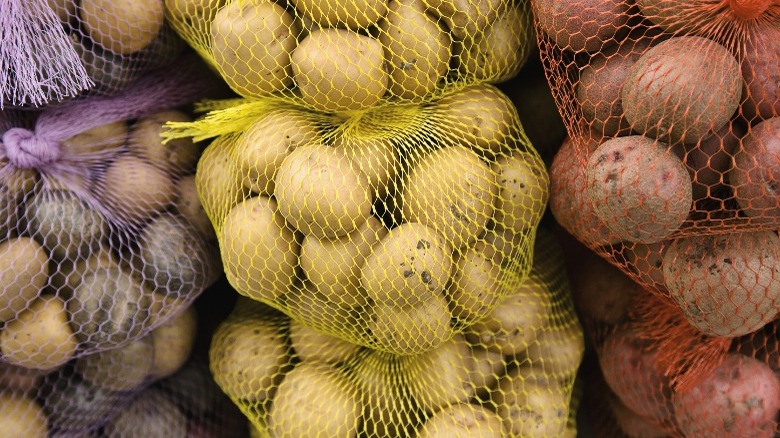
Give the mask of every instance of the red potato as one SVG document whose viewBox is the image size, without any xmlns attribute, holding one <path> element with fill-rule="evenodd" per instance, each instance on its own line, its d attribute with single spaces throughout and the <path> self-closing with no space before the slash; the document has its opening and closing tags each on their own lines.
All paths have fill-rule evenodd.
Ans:
<svg viewBox="0 0 780 438">
<path fill-rule="evenodd" d="M 618 324 L 627 318 L 630 305 L 636 295 L 644 292 L 640 286 L 624 273 L 597 254 L 590 252 L 578 265 L 578 269 L 570 274 L 571 289 L 576 309 L 584 316 L 597 322 L 612 325 Z"/>
<path fill-rule="evenodd" d="M 663 240 L 679 229 L 689 214 L 692 204 L 692 187 L 690 177 L 681 160 L 671 152 L 666 144 L 647 137 L 635 135 L 615 138 L 602 143 L 589 158 L 587 176 L 589 196 L 597 216 L 622 240 L 633 242 L 654 243 Z"/>
<path fill-rule="evenodd" d="M 533 2 L 535 15 L 541 28 L 559 47 L 577 52 L 584 51 L 592 52 L 600 50 L 617 41 L 619 32 L 628 20 L 630 3 L 623 0 L 542 0 Z"/>
<path fill-rule="evenodd" d="M 694 201 L 704 199 L 709 197 L 714 198 L 716 193 L 727 181 L 726 175 L 732 166 L 734 153 L 740 144 L 745 131 L 740 125 L 732 121 L 716 132 L 709 135 L 694 145 L 686 145 L 677 149 L 683 150 L 679 153 L 683 162 L 688 170 L 692 180 L 692 195 Z"/>
<path fill-rule="evenodd" d="M 664 438 L 668 436 L 667 432 L 657 424 L 641 416 L 627 408 L 616 396 L 610 394 L 607 398 L 616 422 L 618 426 L 624 434 L 631 438 Z"/>
<path fill-rule="evenodd" d="M 550 168 L 551 185 L 550 190 L 550 209 L 556 221 L 572 235 L 587 245 L 598 246 L 616 243 L 620 241 L 597 215 L 587 191 L 587 163 L 588 155 L 599 146 L 595 140 L 589 140 L 584 144 L 578 144 L 568 136 L 554 158 Z"/>
<path fill-rule="evenodd" d="M 758 24 L 751 36 L 747 41 L 746 49 L 742 58 L 742 72 L 747 88 L 747 96 L 742 105 L 743 114 L 750 119 L 756 118 L 767 119 L 780 116 L 780 27 L 775 23 Z"/>
<path fill-rule="evenodd" d="M 662 241 L 650 244 L 638 243 L 628 244 L 623 247 L 623 255 L 634 274 L 638 277 L 639 283 L 656 291 L 663 293 L 667 292 L 664 280 L 663 269 L 663 257 L 666 249 L 672 241 L 666 240 Z"/>
<path fill-rule="evenodd" d="M 712 336 L 735 337 L 756 331 L 775 318 L 780 310 L 780 240 L 774 231 L 757 231 L 706 236 L 694 236 L 675 239 L 667 249 L 662 262 L 665 282 L 667 289 L 689 322 L 703 333 Z"/>
<path fill-rule="evenodd" d="M 762 437 L 770 438 L 774 436 L 777 425 L 777 417 L 780 410 L 780 382 L 771 369 L 765 364 L 752 358 L 739 354 L 731 354 L 708 376 L 691 388 L 676 393 L 673 399 L 677 423 L 685 436 L 695 437 L 733 436 L 757 438 Z"/>
<path fill-rule="evenodd" d="M 751 128 L 750 132 L 744 137 L 742 148 L 737 151 L 734 157 L 734 168 L 728 173 L 729 181 L 734 189 L 734 194 L 743 212 L 754 221 L 776 223 L 780 217 L 780 164 L 780 117 L 775 117 L 759 123 Z"/>
</svg>

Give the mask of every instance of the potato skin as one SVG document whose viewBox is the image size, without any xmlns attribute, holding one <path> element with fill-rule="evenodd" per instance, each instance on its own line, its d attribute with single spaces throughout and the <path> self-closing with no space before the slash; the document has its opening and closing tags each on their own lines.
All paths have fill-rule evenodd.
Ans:
<svg viewBox="0 0 780 438">
<path fill-rule="evenodd" d="M 420 438 L 499 438 L 504 436 L 501 418 L 494 412 L 482 406 L 468 403 L 460 403 L 443 408 L 427 420 L 416 436 Z"/>
<path fill-rule="evenodd" d="M 443 295 L 437 294 L 411 305 L 401 305 L 394 303 L 379 303 L 374 306 L 370 328 L 375 340 L 376 348 L 380 350 L 402 355 L 408 355 L 428 351 L 440 345 L 452 336 L 453 331 L 450 325 L 450 313 Z"/>
<path fill-rule="evenodd" d="M 503 419 L 504 430 L 509 432 L 511 436 L 519 436 L 531 438 L 558 436 L 563 436 L 569 415 L 569 401 L 566 392 L 562 386 L 556 382 L 537 382 L 533 379 L 526 379 L 516 368 L 500 378 L 498 390 L 494 392 L 492 401 L 497 407 L 497 413 Z"/>
<path fill-rule="evenodd" d="M 146 158 L 149 162 L 174 175 L 190 174 L 194 171 L 201 153 L 200 146 L 189 138 L 174 139 L 164 144 L 160 134 L 168 129 L 164 126 L 168 122 L 189 122 L 193 121 L 186 113 L 176 110 L 167 110 L 148 115 L 137 120 L 131 127 L 127 140 L 128 148 L 141 156 Z"/>
<path fill-rule="evenodd" d="M 241 178 L 233 161 L 235 150 L 235 137 L 222 136 L 215 139 L 204 151 L 198 163 L 195 178 L 196 189 L 204 210 L 212 223 L 217 235 L 221 232 L 225 219 L 231 209 L 244 199 Z"/>
<path fill-rule="evenodd" d="M 31 398 L 6 392 L 0 395 L 0 422 L 3 426 L 3 433 L 7 436 L 37 438 L 44 438 L 48 436 L 47 418 L 40 406 Z"/>
<path fill-rule="evenodd" d="M 455 39 L 462 40 L 473 37 L 479 32 L 494 22 L 502 11 L 503 0 L 422 0 L 427 7 L 429 12 L 446 24 L 449 31 Z"/>
<path fill-rule="evenodd" d="M 354 30 L 367 27 L 375 23 L 386 14 L 387 9 L 386 0 L 344 0 L 337 2 L 331 2 L 327 0 L 294 0 L 295 6 L 301 13 L 319 26 L 326 27 L 344 27 Z"/>
<path fill-rule="evenodd" d="M 175 199 L 175 183 L 171 175 L 142 158 L 128 154 L 124 154 L 116 158 L 100 177 L 95 189 L 99 199 L 111 212 L 114 220 L 130 223 L 139 223 L 145 221 L 172 204 Z"/>
<path fill-rule="evenodd" d="M 0 243 L 0 284 L 4 284 L 0 292 L 0 322 L 10 321 L 20 312 L 27 308 L 31 301 L 36 298 L 48 281 L 49 275 L 49 256 L 42 246 L 29 237 L 15 237 Z"/>
<path fill-rule="evenodd" d="M 712 336 L 736 337 L 756 331 L 776 317 L 780 308 L 780 240 L 774 231 L 757 231 L 715 235 L 683 237 L 673 241 L 664 254 L 663 269 L 665 284 L 670 294 L 690 322 L 703 333 Z"/>
<path fill-rule="evenodd" d="M 684 143 L 695 144 L 710 132 L 720 130 L 730 119 L 739 105 L 742 93 L 743 83 L 738 62 L 724 47 L 709 39 L 694 36 L 671 37 L 646 51 L 630 69 L 621 92 L 624 113 L 634 132 L 650 136 L 671 144 Z"/>
<path fill-rule="evenodd" d="M 747 45 L 742 60 L 742 72 L 747 88 L 746 100 L 742 105 L 743 114 L 750 120 L 755 122 L 754 118 L 767 119 L 780 116 L 780 67 L 777 62 L 780 57 L 780 29 L 774 26 L 757 22 L 751 38 L 746 39 Z"/>
<path fill-rule="evenodd" d="M 743 212 L 754 222 L 776 223 L 780 216 L 780 204 L 778 200 L 778 185 L 780 181 L 780 166 L 778 162 L 780 158 L 780 117 L 773 117 L 751 127 L 750 133 L 743 138 L 742 147 L 738 149 L 734 157 L 734 167 L 729 171 L 728 176 L 729 181 L 734 190 L 734 195 Z"/>
<path fill-rule="evenodd" d="M 155 358 L 155 351 L 150 337 L 144 337 L 120 347 L 82 356 L 75 361 L 75 369 L 89 384 L 110 391 L 130 391 L 139 387 L 150 374 Z"/>
<path fill-rule="evenodd" d="M 131 54 L 139 51 L 148 46 L 155 38 L 160 31 L 164 23 L 164 5 L 162 0 L 81 0 L 80 5 L 80 17 L 90 37 L 101 46 L 117 54 Z"/>
<path fill-rule="evenodd" d="M 586 51 L 593 52 L 600 50 L 617 40 L 619 31 L 627 23 L 629 16 L 628 12 L 630 4 L 622 0 L 611 0 L 605 1 L 593 0 L 586 2 L 571 0 L 562 1 L 556 0 L 545 0 L 534 3 L 534 11 L 541 28 L 559 47 L 576 52 Z"/>
<path fill-rule="evenodd" d="M 737 434 L 743 436 L 772 438 L 777 426 L 777 416 L 780 409 L 780 382 L 774 372 L 764 363 L 752 358 L 739 354 L 730 354 L 723 361 L 708 377 L 700 379 L 700 383 L 688 389 L 679 391 L 674 396 L 675 413 L 679 427 L 686 436 L 723 436 L 723 434 Z"/>
<path fill-rule="evenodd" d="M 602 143 L 589 158 L 587 179 L 590 199 L 599 218 L 622 240 L 634 242 L 653 243 L 663 240 L 678 229 L 688 216 L 692 206 L 692 183 L 687 170 L 678 157 L 670 152 L 667 145 L 643 136 L 628 136 L 615 138 Z"/>
<path fill-rule="evenodd" d="M 187 438 L 187 419 L 183 412 L 159 389 L 153 387 L 145 390 L 112 420 L 105 428 L 109 436 L 120 438 L 131 438 L 140 432 L 147 438 Z"/>
<path fill-rule="evenodd" d="M 494 220 L 497 225 L 516 233 L 520 233 L 537 227 L 547 206 L 550 182 L 545 166 L 538 155 L 534 153 L 525 153 L 517 151 L 511 154 L 498 156 L 490 168 L 496 173 L 496 181 L 499 186 L 495 204 Z"/>
</svg>

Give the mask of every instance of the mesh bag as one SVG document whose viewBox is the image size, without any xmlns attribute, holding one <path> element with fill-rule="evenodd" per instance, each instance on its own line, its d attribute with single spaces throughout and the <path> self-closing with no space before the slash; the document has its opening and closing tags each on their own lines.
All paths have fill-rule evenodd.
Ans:
<svg viewBox="0 0 780 438">
<path fill-rule="evenodd" d="M 648 289 L 670 299 L 704 335 L 732 338 L 752 333 L 777 317 L 780 305 L 777 294 L 778 267 L 773 244 L 779 224 L 775 169 L 780 133 L 780 99 L 777 80 L 780 76 L 780 5 L 772 1 L 623 1 L 532 1 L 541 56 L 554 96 L 570 133 L 551 167 L 551 210 L 557 221 L 575 237 Z"/>
<path fill-rule="evenodd" d="M 343 1 L 307 0 L 272 2 L 261 0 L 194 1 L 182 0 L 166 0 L 166 16 L 175 30 L 217 70 L 236 93 L 247 98 L 260 98 L 270 95 L 277 95 L 309 108 L 327 112 L 349 112 L 394 102 L 431 100 L 450 84 L 498 83 L 514 77 L 527 60 L 534 46 L 534 34 L 528 1 L 489 0 L 485 1 L 461 0 L 355 0 Z"/>
<path fill-rule="evenodd" d="M 172 64 L 186 46 L 165 20 L 163 0 L 136 1 L 130 0 L 3 0 L 0 4 L 2 11 L 0 25 L 0 107 L 39 107 L 68 98 L 86 95 L 110 95 L 126 88 L 133 80 L 149 70 Z"/>
<path fill-rule="evenodd" d="M 49 106 L 29 123 L 16 124 L 3 132 L 0 147 L 0 185 L 3 201 L 0 210 L 0 321 L 0 349 L 3 363 L 49 372 L 78 357 L 117 347 L 137 340 L 187 306 L 222 272 L 214 232 L 199 202 L 195 186 L 194 169 L 201 150 L 198 144 L 182 140 L 163 147 L 159 134 L 168 119 L 187 120 L 187 114 L 176 109 L 208 94 L 210 75 L 203 75 L 203 64 L 190 57 L 177 65 L 180 76 L 174 79 L 161 70 L 138 79 L 131 88 L 114 97 L 92 97 Z"/>
<path fill-rule="evenodd" d="M 482 320 L 482 326 L 451 337 L 436 347 L 420 354 L 398 355 L 361 346 L 310 328 L 267 305 L 245 298 L 240 299 L 232 313 L 215 331 L 210 350 L 210 366 L 216 382 L 252 422 L 254 436 L 293 437 L 324 436 L 358 437 L 451 436 L 488 437 L 517 436 L 575 436 L 576 424 L 570 411 L 575 378 L 583 352 L 582 330 L 571 306 L 568 283 L 557 241 L 547 233 L 540 232 L 532 274 L 502 301 L 494 312 Z"/>
</svg>

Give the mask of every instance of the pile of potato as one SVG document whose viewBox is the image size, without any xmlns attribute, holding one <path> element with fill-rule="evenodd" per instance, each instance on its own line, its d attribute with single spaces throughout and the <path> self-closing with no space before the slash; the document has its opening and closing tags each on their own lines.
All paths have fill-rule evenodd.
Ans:
<svg viewBox="0 0 780 438">
<path fill-rule="evenodd" d="M 505 95 L 491 85 L 481 84 L 455 89 L 425 106 L 384 107 L 346 121 L 283 104 L 266 110 L 238 134 L 219 137 L 204 151 L 196 173 L 196 185 L 204 208 L 216 228 L 226 277 L 240 294 L 271 305 L 312 326 L 356 343 L 399 354 L 412 354 L 431 349 L 481 319 L 528 275 L 531 266 L 533 237 L 547 204 L 548 175 L 536 151 L 525 140 L 515 107 Z"/>
<path fill-rule="evenodd" d="M 464 332 L 452 335 L 445 341 L 424 353 L 399 355 L 357 345 L 315 329 L 268 306 L 242 297 L 231 314 L 215 331 L 210 348 L 210 366 L 216 382 L 251 420 L 256 436 L 291 437 L 337 436 L 342 437 L 444 437 L 575 436 L 569 409 L 574 379 L 584 351 L 583 334 L 570 302 L 568 284 L 556 240 L 548 233 L 540 233 L 534 267 L 528 279 L 502 299 L 491 314 Z"/>
<path fill-rule="evenodd" d="M 232 89 L 243 97 L 259 97 L 281 94 L 312 109 L 328 112 L 346 112 L 366 109 L 386 99 L 397 101 L 425 101 L 440 93 L 446 84 L 454 82 L 501 82 L 514 77 L 530 55 L 535 43 L 529 3 L 503 0 L 476 1 L 444 0 L 361 0 L 338 1 L 322 0 L 294 0 L 278 2 L 266 0 L 237 1 L 165 0 L 166 15 L 180 35 L 213 64 Z"/>
</svg>

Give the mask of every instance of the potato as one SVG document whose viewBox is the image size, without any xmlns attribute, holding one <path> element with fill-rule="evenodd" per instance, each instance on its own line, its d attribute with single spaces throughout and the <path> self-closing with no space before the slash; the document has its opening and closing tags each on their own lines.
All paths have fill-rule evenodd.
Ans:
<svg viewBox="0 0 780 438">
<path fill-rule="evenodd" d="M 318 291 L 329 296 L 330 300 L 343 301 L 345 305 L 355 306 L 365 304 L 367 293 L 355 289 L 360 288 L 361 267 L 368 256 L 372 254 L 372 248 L 389 232 L 380 221 L 371 215 L 358 229 L 347 235 L 336 239 L 319 239 L 311 235 L 304 237 L 301 245 L 300 256 L 300 265 L 307 278 Z"/>
<path fill-rule="evenodd" d="M 242 188 L 241 177 L 233 161 L 236 140 L 226 135 L 215 139 L 204 151 L 198 163 L 195 178 L 196 188 L 205 212 L 210 219 L 218 236 L 221 231 L 225 218 L 230 210 L 244 199 Z"/>
<path fill-rule="evenodd" d="M 649 49 L 654 40 L 647 37 L 636 39 L 628 39 L 613 47 L 603 52 L 597 52 L 580 72 L 578 81 L 576 85 L 576 98 L 584 120 L 591 129 L 606 137 L 628 135 L 631 131 L 630 123 L 625 118 L 621 95 L 621 90 L 631 68 L 639 59 L 641 55 Z"/>
<path fill-rule="evenodd" d="M 133 276 L 119 267 L 101 267 L 87 273 L 74 289 L 72 298 L 67 302 L 67 307 L 73 329 L 80 342 L 87 347 L 101 348 L 112 347 L 118 344 L 137 337 L 145 330 L 149 323 L 150 312 L 153 291 Z"/>
<path fill-rule="evenodd" d="M 0 243 L 0 284 L 4 285 L 0 293 L 0 322 L 12 320 L 36 298 L 48 281 L 49 273 L 48 255 L 44 248 L 31 238 L 25 237 L 15 237 Z"/>
<path fill-rule="evenodd" d="M 219 9 L 211 24 L 211 52 L 215 63 L 221 75 L 232 89 L 243 97 L 259 97 L 292 87 L 291 55 L 296 46 L 298 30 L 293 27 L 293 17 L 281 6 L 271 1 L 234 1 Z"/>
<path fill-rule="evenodd" d="M 599 146 L 595 140 L 586 140 L 581 143 L 568 136 L 556 154 L 550 167 L 550 197 L 549 202 L 552 215 L 560 225 L 576 238 L 587 245 L 596 247 L 601 245 L 618 243 L 620 239 L 612 233 L 605 223 L 599 217 L 596 212 L 595 207 L 591 202 L 587 187 L 588 157 Z"/>
<path fill-rule="evenodd" d="M 149 375 L 156 379 L 165 378 L 173 374 L 185 364 L 190 357 L 196 338 L 198 317 L 194 306 L 189 306 L 182 312 L 154 329 L 150 335 L 153 348 L 153 362 Z"/>
<path fill-rule="evenodd" d="M 0 397 L 0 422 L 3 426 L 3 435 L 10 436 L 36 438 L 44 438 L 48 436 L 48 429 L 46 416 L 38 403 L 31 398 L 25 396 L 4 392 Z"/>
<path fill-rule="evenodd" d="M 562 386 L 554 382 L 541 383 L 525 379 L 516 371 L 511 371 L 500 379 L 498 389 L 492 394 L 493 402 L 497 408 L 497 413 L 503 421 L 504 429 L 509 436 L 536 437 L 563 436 L 569 416 L 569 396 Z"/>
<path fill-rule="evenodd" d="M 611 411 L 618 426 L 622 432 L 630 438 L 664 438 L 669 435 L 662 427 L 630 410 L 614 395 L 610 395 L 608 399 Z"/>
<path fill-rule="evenodd" d="M 150 288 L 161 294 L 167 293 L 176 297 L 189 295 L 202 290 L 216 280 L 217 275 L 222 272 L 216 248 L 210 248 L 180 216 L 164 212 L 143 227 L 138 238 L 138 258 L 134 259 Z"/>
<path fill-rule="evenodd" d="M 69 368 L 64 368 L 59 371 L 47 375 L 39 391 L 43 396 L 42 404 L 49 420 L 51 428 L 64 434 L 86 433 L 88 429 L 100 425 L 118 413 L 128 402 L 132 393 L 112 391 L 93 386 L 86 381 L 82 379 Z"/>
<path fill-rule="evenodd" d="M 42 370 L 51 370 L 64 364 L 74 356 L 78 347 L 78 343 L 68 323 L 68 316 L 65 309 L 65 303 L 59 298 L 51 296 L 37 298 L 13 321 L 8 322 L 0 333 L 0 350 L 5 361 L 13 365 Z"/>
<path fill-rule="evenodd" d="M 746 50 L 742 53 L 741 66 L 742 73 L 747 88 L 746 101 L 742 103 L 742 112 L 749 120 L 756 122 L 755 118 L 768 119 L 775 117 L 780 117 L 780 68 L 777 61 L 780 56 L 780 30 L 775 26 L 768 25 L 756 20 L 754 28 L 749 31 L 752 35 L 746 39 Z"/>
<path fill-rule="evenodd" d="M 670 240 L 666 240 L 652 244 L 647 244 L 635 243 L 630 245 L 626 245 L 623 249 L 623 254 L 630 268 L 637 277 L 639 284 L 651 288 L 662 293 L 668 292 L 665 285 L 662 266 L 663 262 L 664 253 L 671 242 Z"/>
<path fill-rule="evenodd" d="M 358 392 L 351 387 L 345 375 L 331 366 L 316 362 L 302 362 L 289 372 L 279 386 L 268 416 L 267 422 L 272 436 L 276 437 L 303 438 L 324 436 L 352 438 L 356 437 L 361 413 L 363 407 Z"/>
<path fill-rule="evenodd" d="M 420 223 L 407 222 L 392 229 L 366 252 L 365 261 L 360 269 L 360 283 L 372 300 L 378 303 L 390 303 L 396 306 L 415 306 L 433 296 L 441 294 L 452 273 L 452 248 L 437 231 Z"/>
<path fill-rule="evenodd" d="M 780 308 L 780 240 L 774 231 L 757 231 L 714 235 L 684 237 L 674 240 L 666 250 L 663 260 L 664 280 L 669 293 L 691 324 L 705 334 L 712 336 L 737 337 L 757 330 L 776 317 Z"/>
<path fill-rule="evenodd" d="M 438 346 L 426 352 L 415 355 L 403 356 L 400 360 L 401 371 L 413 397 L 426 410 L 434 412 L 443 407 L 468 400 L 476 392 L 470 381 L 471 372 L 475 369 L 474 360 L 470 353 L 465 337 L 461 334 L 455 334 L 452 338 Z"/>
<path fill-rule="evenodd" d="M 615 325 L 626 320 L 634 299 L 642 294 L 647 293 L 631 277 L 596 253 L 588 252 L 585 258 L 581 259 L 576 269 L 569 276 L 573 301 L 576 309 L 587 320 L 608 325 Z M 636 261 L 641 264 L 642 268 L 647 267 L 647 259 L 641 258 L 643 254 L 637 253 Z M 648 245 L 637 244 L 636 246 L 647 248 Z"/>
<path fill-rule="evenodd" d="M 510 155 L 500 155 L 491 166 L 492 171 L 496 173 L 496 181 L 499 187 L 495 202 L 494 222 L 504 228 L 517 233 L 528 231 L 537 227 L 546 208 L 549 195 L 549 177 L 544 164 L 535 152 L 524 153 L 516 152 Z"/>
<path fill-rule="evenodd" d="M 20 395 L 32 395 L 36 394 L 43 378 L 50 370 L 38 370 L 10 364 L 5 362 L 0 362 L 0 386 L 8 393 L 16 393 Z"/>
<path fill-rule="evenodd" d="M 353 357 L 359 351 L 360 346 L 356 344 L 322 332 L 307 326 L 298 320 L 294 319 L 290 321 L 290 337 L 295 356 L 304 361 L 317 361 L 337 364 L 346 362 Z"/>
<path fill-rule="evenodd" d="M 420 438 L 500 438 L 504 436 L 501 418 L 494 412 L 483 406 L 466 403 L 461 403 L 446 407 L 429 418 L 416 436 Z"/>
<path fill-rule="evenodd" d="M 453 331 L 450 325 L 450 314 L 445 298 L 440 294 L 435 294 L 415 304 L 407 305 L 401 305 L 394 303 L 379 303 L 374 306 L 370 327 L 371 332 L 375 339 L 375 348 L 398 354 L 413 354 L 429 350 L 439 345 L 450 337 Z"/>
<path fill-rule="evenodd" d="M 327 112 L 357 111 L 371 107 L 383 97 L 388 87 L 389 77 L 384 68 L 384 52 L 381 44 L 376 39 L 345 29 L 326 28 L 310 30 L 309 35 L 300 42 L 291 55 L 293 76 L 304 102 L 316 110 Z"/>
<path fill-rule="evenodd" d="M 743 86 L 738 62 L 726 48 L 709 39 L 694 36 L 671 37 L 646 51 L 630 69 L 621 92 L 624 113 L 634 132 L 652 137 L 671 144 L 684 143 L 695 144 L 710 132 L 718 131 L 728 122 L 739 105 Z"/>
<path fill-rule="evenodd" d="M 176 184 L 177 188 L 177 195 L 174 204 L 174 208 L 180 215 L 198 234 L 199 238 L 208 241 L 216 240 L 215 230 L 207 214 L 197 191 L 196 175 L 188 175 L 178 179 Z"/>
<path fill-rule="evenodd" d="M 30 169 L 19 169 L 9 164 L 7 159 L 0 158 L 0 166 L 4 168 L 4 175 L 0 176 L 0 239 L 6 239 L 11 237 L 11 233 L 18 234 L 19 228 L 23 228 L 23 223 L 20 217 L 20 206 L 23 202 L 25 195 L 31 193 L 34 189 L 37 179 L 37 171 Z"/>
<path fill-rule="evenodd" d="M 577 320 L 573 318 L 573 321 L 565 326 L 554 326 L 550 324 L 538 330 L 536 338 L 521 354 L 528 361 L 520 367 L 528 375 L 542 375 L 546 378 L 557 379 L 563 386 L 574 380 L 584 355 L 585 345 L 583 329 Z"/>
<path fill-rule="evenodd" d="M 391 190 L 391 184 L 401 169 L 399 153 L 392 140 L 385 138 L 375 138 L 367 133 L 360 133 L 355 135 L 342 135 L 333 140 L 331 146 L 346 156 L 351 166 L 358 169 L 367 179 L 373 198 L 385 197 Z"/>
<path fill-rule="evenodd" d="M 501 353 L 479 346 L 470 346 L 470 350 L 473 361 L 473 368 L 470 373 L 470 380 L 471 384 L 475 389 L 476 394 L 479 398 L 494 388 L 500 376 L 504 373 L 506 361 Z"/>
<path fill-rule="evenodd" d="M 159 389 L 153 387 L 145 390 L 125 409 L 119 412 L 117 416 L 106 425 L 106 433 L 110 436 L 120 438 L 129 438 L 140 435 L 150 438 L 187 438 L 187 418 L 176 405 L 165 396 Z"/>
<path fill-rule="evenodd" d="M 495 201 L 499 188 L 494 174 L 476 153 L 463 146 L 452 146 L 434 150 L 413 163 L 402 184 L 401 195 L 403 219 L 408 222 L 418 222 L 439 232 L 454 249 L 458 249 L 476 241 L 477 236 L 484 232 L 488 221 L 493 214 Z"/>
<path fill-rule="evenodd" d="M 274 178 L 279 167 L 287 155 L 298 147 L 320 142 L 321 136 L 317 123 L 304 112 L 291 109 L 278 109 L 266 112 L 243 131 L 236 143 L 235 150 L 235 162 L 239 168 L 244 186 L 254 192 L 271 196 L 274 192 Z"/>
<path fill-rule="evenodd" d="M 50 252 L 50 256 L 57 260 L 72 259 L 84 255 L 97 246 L 108 232 L 108 224 L 102 215 L 74 192 L 62 190 L 41 190 L 34 192 L 32 197 L 25 200 L 25 209 L 24 213 L 27 224 L 27 232 L 46 248 Z"/>
<path fill-rule="evenodd" d="M 333 3 L 326 0 L 295 0 L 294 5 L 305 16 L 309 18 L 319 26 L 328 27 L 345 27 L 354 30 L 367 27 L 377 22 L 387 12 L 387 6 L 385 0 L 347 0 Z"/>
<path fill-rule="evenodd" d="M 124 147 L 127 143 L 129 131 L 128 126 L 126 121 L 120 120 L 95 127 L 79 133 L 61 141 L 61 149 L 63 154 L 82 157 L 100 157 L 101 153 L 106 158 L 111 154 L 115 154 L 118 149 Z"/>
<path fill-rule="evenodd" d="M 141 158 L 128 154 L 117 157 L 99 178 L 96 188 L 98 199 L 112 212 L 114 220 L 126 223 L 134 223 L 143 222 L 166 208 L 174 202 L 176 192 L 175 183 L 170 175 Z"/>
<path fill-rule="evenodd" d="M 751 127 L 750 132 L 743 139 L 741 147 L 736 152 L 734 156 L 734 167 L 728 172 L 728 179 L 734 190 L 734 195 L 741 209 L 752 221 L 759 222 L 776 223 L 780 215 L 780 205 L 778 201 L 777 186 L 780 179 L 780 169 L 777 165 L 777 161 L 780 156 L 780 117 L 774 117 L 761 122 Z"/>
<path fill-rule="evenodd" d="M 367 328 L 371 314 L 364 308 L 367 298 L 360 289 L 355 291 L 358 295 L 344 299 L 336 299 L 319 291 L 308 280 L 301 283 L 294 283 L 289 292 L 280 299 L 284 302 L 284 312 L 294 319 L 298 319 L 306 325 L 325 332 L 357 343 L 368 342 Z"/>
<path fill-rule="evenodd" d="M 690 176 L 679 158 L 671 153 L 667 145 L 647 137 L 635 135 L 608 140 L 600 145 L 589 158 L 587 177 L 589 197 L 599 218 L 622 240 L 651 244 L 663 240 L 680 228 L 688 216 L 692 206 L 692 185 Z"/>
<path fill-rule="evenodd" d="M 294 278 L 300 247 L 297 238 L 285 222 L 278 209 L 276 201 L 264 196 L 257 196 L 242 202 L 233 208 L 227 216 L 219 237 L 222 261 L 227 278 L 235 289 L 241 294 L 259 301 L 269 302 L 276 299 L 288 290 Z"/>
<path fill-rule="evenodd" d="M 507 295 L 496 305 L 488 315 L 466 329 L 466 336 L 472 344 L 500 352 L 504 355 L 512 355 L 517 354 L 525 350 L 531 345 L 546 322 L 551 308 L 551 292 L 543 280 L 534 274 L 530 274 L 517 290 L 508 291 Z"/>
<path fill-rule="evenodd" d="M 697 384 L 690 388 L 676 392 L 674 398 L 675 413 L 679 427 L 686 436 L 714 436 L 728 434 L 747 434 L 752 437 L 774 437 L 777 426 L 777 416 L 780 409 L 780 381 L 767 365 L 757 360 L 740 354 L 730 354 L 708 377 L 697 380 Z"/>
<path fill-rule="evenodd" d="M 91 39 L 104 48 L 118 54 L 126 55 L 138 52 L 148 46 L 155 38 L 163 26 L 164 22 L 164 6 L 162 0 L 145 0 L 141 1 L 127 0 L 81 0 L 80 5 L 80 19 Z"/>
<path fill-rule="evenodd" d="M 379 26 L 379 40 L 384 49 L 385 62 L 391 79 L 389 89 L 391 94 L 402 99 L 419 100 L 428 96 L 438 87 L 449 69 L 452 41 L 446 30 L 427 13 L 421 0 L 390 0 L 387 5 L 388 11 Z"/>
<path fill-rule="evenodd" d="M 75 369 L 91 385 L 111 391 L 127 391 L 139 388 L 151 372 L 155 357 L 155 350 L 152 341 L 149 337 L 144 337 L 121 347 L 103 351 L 93 354 L 79 357 L 75 362 Z"/>
<path fill-rule="evenodd" d="M 493 156 L 510 149 L 521 135 L 522 129 L 516 107 L 509 97 L 497 88 L 488 84 L 476 84 L 447 94 L 432 103 L 433 114 L 430 119 L 435 123 L 435 135 L 443 145 L 457 144 L 472 148 L 481 156 Z"/>
<path fill-rule="evenodd" d="M 463 42 L 464 48 L 458 55 L 460 74 L 481 81 L 486 81 L 494 84 L 508 81 L 516 76 L 527 61 L 535 45 L 535 37 L 531 12 L 527 6 L 515 6 L 508 1 L 493 23 L 477 32 L 473 38 Z"/>
<path fill-rule="evenodd" d="M 81 257 L 72 262 L 60 264 L 58 271 L 50 280 L 50 284 L 58 285 L 58 278 L 61 274 L 64 278 L 66 288 L 71 290 L 75 289 L 86 275 L 100 268 L 109 268 L 111 267 L 120 268 L 120 261 L 108 245 L 104 244 L 100 244 L 97 249 L 92 252 L 85 257 Z"/>
<path fill-rule="evenodd" d="M 212 337 L 209 353 L 209 363 L 216 382 L 225 394 L 235 401 L 261 402 L 272 397 L 285 369 L 289 362 L 287 341 L 284 329 L 277 321 L 261 319 L 253 316 L 241 316 L 239 317 L 230 317 L 218 326 Z"/>
<path fill-rule="evenodd" d="M 691 176 L 692 182 L 692 193 L 694 201 L 718 197 L 718 193 L 728 181 L 727 175 L 733 164 L 734 153 L 739 146 L 743 145 L 743 137 L 746 131 L 738 124 L 729 121 L 721 130 L 710 134 L 695 145 L 686 145 L 679 154 Z"/>
<path fill-rule="evenodd" d="M 514 261 L 519 259 L 524 260 L 530 250 L 530 245 L 534 243 L 530 241 L 533 236 L 523 233 L 517 233 L 499 226 L 492 226 L 485 234 L 482 238 L 485 246 L 484 253 L 487 256 L 491 256 L 493 264 L 501 266 L 511 266 Z"/>
<path fill-rule="evenodd" d="M 72 0 L 47 0 L 48 7 L 55 13 L 62 23 L 69 23 L 76 14 L 77 1 Z"/>
<path fill-rule="evenodd" d="M 473 36 L 493 23 L 501 13 L 504 0 L 422 0 L 428 8 L 428 12 L 446 24 L 451 34 L 458 40 L 463 40 Z"/>
<path fill-rule="evenodd" d="M 505 275 L 499 261 L 498 264 L 495 259 L 494 249 L 484 242 L 478 241 L 474 246 L 457 255 L 455 259 L 453 274 L 446 291 L 452 316 L 464 325 L 470 325 L 486 316 L 503 297 L 506 288 L 502 281 Z"/>
<path fill-rule="evenodd" d="M 127 142 L 129 150 L 144 158 L 152 164 L 174 175 L 190 174 L 195 170 L 198 159 L 201 153 L 200 146 L 189 138 L 173 139 L 164 144 L 160 134 L 168 129 L 164 126 L 168 122 L 189 122 L 193 120 L 186 114 L 177 110 L 168 110 L 154 113 L 140 118 L 131 126 Z"/>
<path fill-rule="evenodd" d="M 597 52 L 612 44 L 616 43 L 621 37 L 621 33 L 628 21 L 630 5 L 622 0 L 592 0 L 585 2 L 568 0 L 563 2 L 556 0 L 545 0 L 534 4 L 534 11 L 539 26 L 554 43 L 561 48 L 576 52 Z"/>
</svg>

